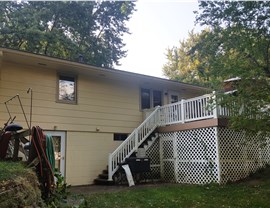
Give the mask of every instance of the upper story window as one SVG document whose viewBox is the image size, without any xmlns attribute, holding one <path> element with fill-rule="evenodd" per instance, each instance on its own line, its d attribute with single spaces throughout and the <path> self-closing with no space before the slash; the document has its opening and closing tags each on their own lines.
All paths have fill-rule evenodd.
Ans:
<svg viewBox="0 0 270 208">
<path fill-rule="evenodd" d="M 77 81 L 75 76 L 59 75 L 58 78 L 58 101 L 61 102 L 66 103 L 70 103 L 75 104 L 77 101 L 77 89 L 76 91 L 77 85 Z"/>
<path fill-rule="evenodd" d="M 157 106 L 161 106 L 162 104 L 162 93 L 161 91 L 148 89 L 142 88 L 141 91 L 141 109 L 149 109 Z"/>
</svg>

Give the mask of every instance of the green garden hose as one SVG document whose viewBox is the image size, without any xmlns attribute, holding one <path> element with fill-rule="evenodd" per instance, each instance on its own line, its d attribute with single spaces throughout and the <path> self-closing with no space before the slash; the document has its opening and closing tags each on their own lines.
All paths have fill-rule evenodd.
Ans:
<svg viewBox="0 0 270 208">
<path fill-rule="evenodd" d="M 53 173 L 55 172 L 55 161 L 54 148 L 53 139 L 51 135 L 46 135 L 46 154 L 52 169 Z"/>
</svg>

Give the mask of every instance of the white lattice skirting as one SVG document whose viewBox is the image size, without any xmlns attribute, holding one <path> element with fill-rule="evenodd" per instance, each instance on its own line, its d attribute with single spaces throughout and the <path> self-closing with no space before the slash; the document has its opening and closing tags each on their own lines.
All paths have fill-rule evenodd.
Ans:
<svg viewBox="0 0 270 208">
<path fill-rule="evenodd" d="M 164 181 L 193 184 L 204 184 L 213 182 L 218 183 L 225 183 L 229 181 L 235 181 L 247 177 L 249 174 L 270 163 L 270 139 L 268 138 L 266 143 L 258 142 L 253 142 L 257 140 L 261 141 L 255 136 L 248 135 L 243 132 L 236 132 L 227 128 L 215 127 L 196 129 L 170 133 L 166 133 L 160 134 L 160 142 L 159 146 L 160 150 L 160 159 L 157 159 L 158 155 L 154 154 L 152 150 L 150 155 L 154 159 L 155 163 L 160 162 L 160 168 L 161 176 Z M 153 147 L 157 151 L 158 144 Z"/>
</svg>

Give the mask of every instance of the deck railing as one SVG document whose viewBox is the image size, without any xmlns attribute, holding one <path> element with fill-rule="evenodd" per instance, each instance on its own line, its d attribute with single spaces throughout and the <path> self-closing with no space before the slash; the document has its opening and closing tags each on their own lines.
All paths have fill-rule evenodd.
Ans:
<svg viewBox="0 0 270 208">
<path fill-rule="evenodd" d="M 109 175 L 108 179 L 111 180 L 113 175 L 117 170 L 120 163 L 123 163 L 126 158 L 127 158 L 138 149 L 138 148 L 148 137 L 157 127 L 159 123 L 159 108 L 161 107 L 157 107 L 143 122 L 143 123 L 130 134 L 126 140 L 121 143 L 121 144 L 114 152 L 109 155 L 108 166 L 108 175 Z"/>
<path fill-rule="evenodd" d="M 211 103 L 215 98 L 214 94 L 208 94 L 202 96 L 186 100 L 182 100 L 179 102 L 167 105 L 160 107 L 159 106 L 145 119 L 141 125 L 132 132 L 129 136 L 114 152 L 109 155 L 108 164 L 108 179 L 111 180 L 113 175 L 117 170 L 119 166 L 119 164 L 124 162 L 126 158 L 127 158 L 138 149 L 138 148 L 149 136 L 157 127 L 179 123 L 183 123 L 188 122 L 212 118 L 216 118 L 219 110 L 222 114 L 221 109 L 213 107 L 211 107 Z"/>
</svg>

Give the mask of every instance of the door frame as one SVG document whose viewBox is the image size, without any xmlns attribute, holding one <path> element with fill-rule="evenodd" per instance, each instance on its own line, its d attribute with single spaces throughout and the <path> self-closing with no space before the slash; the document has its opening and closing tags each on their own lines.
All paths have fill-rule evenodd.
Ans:
<svg viewBox="0 0 270 208">
<path fill-rule="evenodd" d="M 51 135 L 52 136 L 60 136 L 61 138 L 61 146 L 60 153 L 61 151 L 60 167 L 60 171 L 61 175 L 65 177 L 66 169 L 66 132 L 64 131 L 56 131 L 48 130 L 44 130 L 44 133 L 47 134 Z"/>
</svg>

